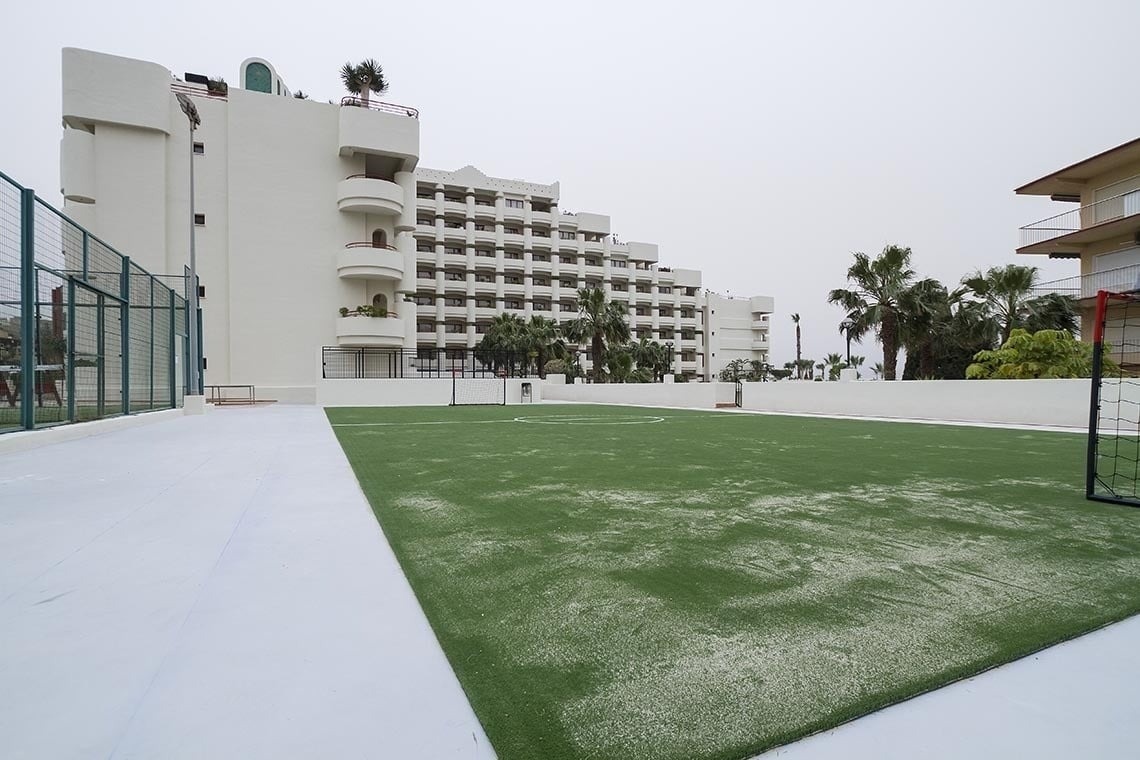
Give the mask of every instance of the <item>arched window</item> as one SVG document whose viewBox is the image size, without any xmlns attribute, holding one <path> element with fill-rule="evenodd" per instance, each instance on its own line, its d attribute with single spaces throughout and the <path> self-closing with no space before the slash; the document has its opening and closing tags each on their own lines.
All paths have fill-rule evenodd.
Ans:
<svg viewBox="0 0 1140 760">
<path fill-rule="evenodd" d="M 387 239 L 386 232 L 382 229 L 376 229 L 372 234 L 372 248 L 387 248 Z"/>
<path fill-rule="evenodd" d="M 272 76 L 269 69 L 265 64 L 258 62 L 251 62 L 246 66 L 245 75 L 245 89 L 248 90 L 272 94 L 273 90 L 272 84 Z"/>
<path fill-rule="evenodd" d="M 376 314 L 386 314 L 388 307 L 388 300 L 386 294 L 378 293 L 372 298 L 372 305 L 374 310 L 379 310 Z"/>
</svg>

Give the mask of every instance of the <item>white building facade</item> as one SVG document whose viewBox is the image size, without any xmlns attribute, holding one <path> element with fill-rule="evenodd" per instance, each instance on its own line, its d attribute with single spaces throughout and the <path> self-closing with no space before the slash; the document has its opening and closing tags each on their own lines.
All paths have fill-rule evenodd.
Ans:
<svg viewBox="0 0 1140 760">
<path fill-rule="evenodd" d="M 180 274 L 189 258 L 189 167 L 194 162 L 197 268 L 202 285 L 206 384 L 254 383 L 260 395 L 285 401 L 313 402 L 318 368 L 314 357 L 321 346 L 464 349 L 475 347 L 494 315 L 505 312 L 567 321 L 576 315 L 576 289 L 594 285 L 627 307 L 632 335 L 674 344 L 676 373 L 709 380 L 732 358 L 767 361 L 770 298 L 726 299 L 704 291 L 699 271 L 659 266 L 656 244 L 617 241 L 606 215 L 561 209 L 559 186 L 493 178 L 470 166 L 452 172 L 419 168 L 419 121 L 416 109 L 374 102 L 366 108 L 295 99 L 270 62 L 254 58 L 242 63 L 239 87 L 219 88 L 178 79 L 160 65 L 67 47 L 63 52 L 63 137 L 61 147 L 61 182 L 66 213 L 152 271 Z M 202 121 L 193 134 L 174 94 L 190 95 Z"/>
</svg>

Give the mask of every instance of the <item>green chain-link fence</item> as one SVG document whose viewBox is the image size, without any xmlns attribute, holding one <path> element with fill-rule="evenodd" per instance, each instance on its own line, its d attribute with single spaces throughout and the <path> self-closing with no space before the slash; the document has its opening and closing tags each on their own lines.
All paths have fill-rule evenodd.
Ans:
<svg viewBox="0 0 1140 760">
<path fill-rule="evenodd" d="M 166 284 L 172 278 L 152 275 L 21 186 L 0 172 L 0 433 L 181 406 L 187 381 L 184 357 L 189 355 L 187 298 Z M 184 278 L 178 277 L 179 289 L 185 293 Z"/>
</svg>

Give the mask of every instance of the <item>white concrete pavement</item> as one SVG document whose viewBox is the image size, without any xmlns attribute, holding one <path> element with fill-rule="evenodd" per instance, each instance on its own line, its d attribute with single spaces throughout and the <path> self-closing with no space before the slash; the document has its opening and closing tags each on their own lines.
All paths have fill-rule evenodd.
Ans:
<svg viewBox="0 0 1140 760">
<path fill-rule="evenodd" d="M 490 758 L 495 756 L 378 526 L 319 407 L 279 407 L 217 410 L 0 457 L 0 758 Z"/>
<path fill-rule="evenodd" d="M 278 405 L 273 407 L 221 409 L 0 456 L 0 758 L 400 758 L 493 758 L 493 752 L 376 523 L 320 408 Z M 1140 618 L 1135 618 L 763 755 L 794 760 L 938 758 L 1140 757 L 1140 721 L 1133 720 L 1140 697 Z"/>
</svg>

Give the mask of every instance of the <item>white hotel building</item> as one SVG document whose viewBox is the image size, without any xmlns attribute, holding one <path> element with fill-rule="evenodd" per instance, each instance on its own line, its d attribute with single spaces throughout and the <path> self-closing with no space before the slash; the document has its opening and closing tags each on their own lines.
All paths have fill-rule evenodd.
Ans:
<svg viewBox="0 0 1140 760">
<path fill-rule="evenodd" d="M 771 297 L 732 299 L 703 291 L 700 271 L 659 266 L 656 244 L 617 241 L 608 216 L 561 209 L 559 186 L 493 178 L 470 166 L 452 172 L 418 168 L 419 122 L 415 109 L 374 102 L 366 108 L 295 99 L 268 61 L 253 58 L 242 64 L 238 83 L 223 94 L 177 78 L 157 64 L 69 48 L 63 50 L 63 123 L 61 182 L 66 213 L 152 272 L 182 273 L 189 256 L 189 162 L 194 161 L 197 263 L 201 283 L 207 384 L 256 384 L 259 395 L 291 401 L 313 401 L 322 346 L 467 349 L 475 345 L 495 314 L 542 315 L 563 323 L 576 315 L 576 289 L 594 285 L 627 306 L 632 334 L 674 344 L 676 373 L 707 381 L 732 359 L 767 361 Z M 202 118 L 192 136 L 174 93 L 191 95 Z M 385 307 L 385 317 L 339 316 L 362 305 Z"/>
</svg>

